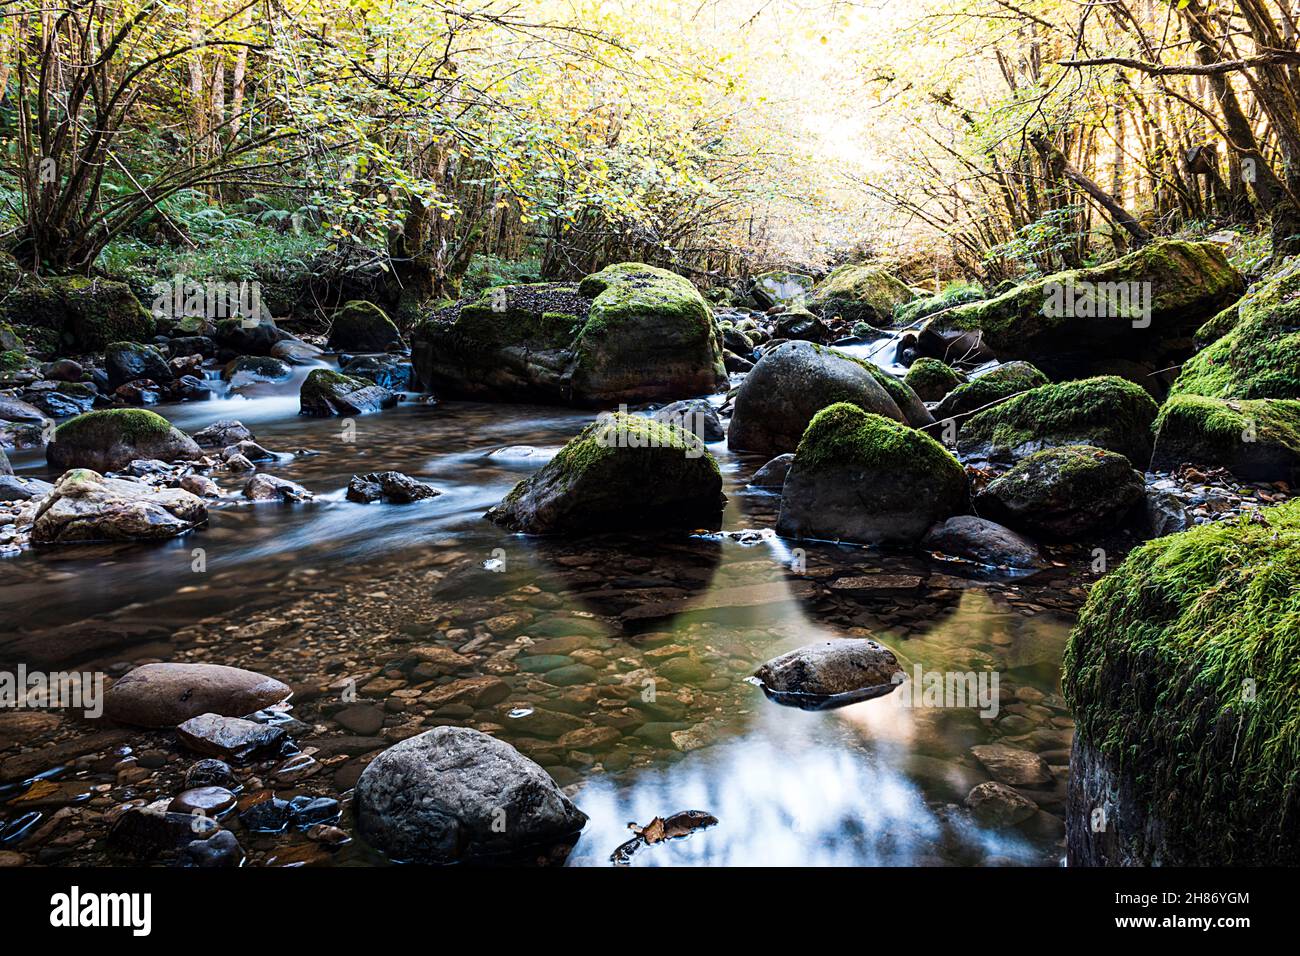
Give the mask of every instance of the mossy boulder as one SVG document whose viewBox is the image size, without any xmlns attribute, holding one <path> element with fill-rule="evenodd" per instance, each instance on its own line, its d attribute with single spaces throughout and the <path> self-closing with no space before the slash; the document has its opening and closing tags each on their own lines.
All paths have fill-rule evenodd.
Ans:
<svg viewBox="0 0 1300 956">
<path fill-rule="evenodd" d="M 1174 470 L 1185 463 L 1205 467 L 1224 467 L 1244 481 L 1283 481 L 1300 485 L 1300 400 L 1270 399 L 1231 401 L 1192 395 L 1177 395 L 1170 398 L 1161 408 L 1155 423 L 1156 437 L 1151 467 L 1155 470 Z"/>
<path fill-rule="evenodd" d="M 1001 365 L 953 389 L 931 412 L 937 420 L 956 418 L 970 413 L 1016 394 L 1050 384 L 1049 379 L 1029 362 L 1013 361 Z"/>
<path fill-rule="evenodd" d="M 1087 534 L 1110 530 L 1124 522 L 1146 495 L 1142 477 L 1124 456 L 1092 446 L 1072 445 L 1036 452 L 1019 462 L 1009 471 L 991 481 L 975 500 L 975 509 L 982 516 L 1028 534 L 1057 539 L 1075 539 Z"/>
<path fill-rule="evenodd" d="M 0 322 L 0 353 L 15 351 L 22 352 L 24 348 L 23 340 L 16 330 L 9 323 Z"/>
<path fill-rule="evenodd" d="M 827 320 L 839 317 L 851 323 L 863 322 L 878 328 L 889 328 L 895 324 L 895 310 L 916 298 L 913 291 L 904 283 L 882 268 L 865 264 L 844 264 L 834 269 L 814 288 L 811 302 Z"/>
<path fill-rule="evenodd" d="M 350 376 L 327 369 L 315 369 L 308 374 L 300 389 L 300 415 L 316 417 L 348 416 L 372 413 L 395 405 L 399 399 L 396 394 L 368 379 Z"/>
<path fill-rule="evenodd" d="M 987 297 L 983 289 L 979 285 L 964 283 L 957 283 L 949 286 L 937 294 L 921 296 L 899 307 L 896 311 L 895 319 L 898 326 L 904 327 L 935 314 L 960 305 L 981 301 Z"/>
<path fill-rule="evenodd" d="M 141 409 L 107 409 L 87 413 L 71 419 L 58 427 L 46 448 L 46 457 L 50 465 L 61 469 L 84 468 L 99 472 L 121 469 L 134 459 L 156 459 L 168 462 L 179 460 L 196 460 L 202 457 L 202 450 L 187 434 L 171 425 L 165 418 L 153 412 Z"/>
<path fill-rule="evenodd" d="M 1300 258 L 1242 299 L 1234 314 L 1231 310 L 1213 319 L 1213 331 L 1201 330 L 1207 336 L 1222 328 L 1223 334 L 1186 362 L 1171 391 L 1174 395 L 1189 394 L 1226 399 L 1300 399 Z"/>
<path fill-rule="evenodd" d="M 904 378 L 904 383 L 909 387 L 925 402 L 938 402 L 950 392 L 967 381 L 966 376 L 938 359 L 923 357 L 914 361 Z"/>
<path fill-rule="evenodd" d="M 755 275 L 752 280 L 750 293 L 761 309 L 769 309 L 777 306 L 785 308 L 804 305 L 810 296 L 815 283 L 811 276 L 785 270 L 772 270 Z"/>
<path fill-rule="evenodd" d="M 836 350 L 804 342 L 786 342 L 766 353 L 749 373 L 736 394 L 731 425 L 728 434 L 728 446 L 733 450 L 773 455 L 794 451 L 815 414 L 828 405 L 848 401 L 868 411 L 905 423 L 908 418 L 882 382 L 882 378 L 894 379 L 862 362 Z"/>
<path fill-rule="evenodd" d="M 117 281 L 79 276 L 61 277 L 38 277 L 22 273 L 16 284 L 0 302 L 0 320 L 11 325 L 49 330 L 64 347 L 85 351 L 98 350 L 115 341 L 144 341 L 153 334 L 153 319 L 128 285 Z"/>
<path fill-rule="evenodd" d="M 1255 866 L 1300 864 L 1300 697 L 1300 588 L 1300 502 L 1289 502 L 1231 522 L 1211 523 L 1145 543 L 1093 588 L 1072 633 L 1063 664 L 1063 689 L 1076 721 L 1068 795 L 1067 841 L 1069 865 Z M 1106 820 L 1104 829 L 1090 825 L 1098 809 Z"/>
<path fill-rule="evenodd" d="M 331 349 L 342 352 L 384 352 L 402 347 L 403 343 L 398 328 L 378 305 L 362 300 L 354 300 L 344 304 L 333 316 L 328 342 Z"/>
<path fill-rule="evenodd" d="M 889 418 L 868 412 L 856 404 L 841 402 L 819 411 L 809 424 L 799 444 L 783 486 L 777 532 L 782 536 L 885 545 L 915 545 L 934 523 L 969 509 L 968 485 L 964 469 L 946 449 L 925 434 Z"/>
<path fill-rule="evenodd" d="M 1066 445 L 1091 445 L 1122 454 L 1142 470 L 1150 462 L 1152 447 L 1151 427 L 1159 408 L 1142 387 L 1114 375 L 1089 379 L 1040 386 L 972 416 L 961 427 L 958 437 L 958 450 L 964 459 L 1009 463 L 1045 448 Z"/>
<path fill-rule="evenodd" d="M 588 317 L 574 344 L 576 359 L 571 378 L 573 391 L 586 403 L 679 398 L 714 392 L 725 385 L 721 340 L 709 307 L 693 284 L 672 272 L 638 263 L 622 263 L 585 278 L 579 286 L 579 295 L 594 297 Z"/>
<path fill-rule="evenodd" d="M 1124 257 L 1096 266 L 1052 275 L 1019 286 L 993 299 L 949 309 L 926 323 L 937 332 L 982 331 L 985 343 L 1003 360 L 1022 359 L 1033 363 L 1054 378 L 1075 377 L 1111 367 L 1116 360 L 1161 368 L 1191 352 L 1195 330 L 1243 294 L 1244 281 L 1216 244 L 1169 240 L 1157 240 Z"/>
<path fill-rule="evenodd" d="M 586 405 L 639 401 L 674 400 L 717 391 L 726 381 L 720 337 L 707 302 L 689 281 L 669 271 L 638 263 L 620 263 L 587 277 L 577 286 L 547 283 L 489 288 L 478 298 L 438 311 L 416 331 L 413 344 L 414 367 L 424 386 L 448 395 L 495 400 L 521 400 Z"/>
<path fill-rule="evenodd" d="M 663 528 L 717 528 L 724 499 L 719 467 L 698 437 L 678 427 L 627 413 L 604 414 L 585 429 L 540 470 L 517 485 L 503 501 L 488 512 L 488 518 L 510 530 L 533 534 L 576 534 L 617 530 L 639 530 Z"/>
</svg>

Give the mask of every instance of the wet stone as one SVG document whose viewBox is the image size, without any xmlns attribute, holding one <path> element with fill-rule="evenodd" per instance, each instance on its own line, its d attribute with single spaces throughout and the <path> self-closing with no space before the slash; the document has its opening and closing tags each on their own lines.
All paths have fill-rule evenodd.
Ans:
<svg viewBox="0 0 1300 956">
<path fill-rule="evenodd" d="M 236 798 L 230 790 L 220 787 L 208 786 L 185 790 L 176 796 L 167 807 L 169 812 L 204 815 L 213 817 L 221 815 L 234 806 Z"/>
<path fill-rule="evenodd" d="M 239 813 L 240 823 L 247 829 L 253 832 L 268 833 L 280 833 L 288 827 L 291 815 L 290 802 L 273 796 L 253 804 Z"/>
<path fill-rule="evenodd" d="M 176 864 L 181 867 L 214 868 L 237 867 L 243 862 L 245 854 L 234 834 L 225 830 L 215 833 L 209 840 L 195 840 L 185 845 L 181 850 Z"/>
<path fill-rule="evenodd" d="M 229 765 L 219 759 L 210 758 L 197 761 L 187 770 L 184 780 L 186 789 L 191 789 L 205 787 L 218 787 L 233 789 L 237 784 L 236 778 Z"/>
<path fill-rule="evenodd" d="M 196 752 L 224 758 L 244 759 L 255 754 L 278 752 L 287 738 L 283 729 L 238 718 L 224 717 L 214 714 L 204 714 L 186 721 L 176 729 L 183 743 Z"/>
<path fill-rule="evenodd" d="M 384 712 L 380 707 L 367 704 L 357 704 L 343 709 L 333 715 L 334 721 L 349 732 L 362 736 L 372 736 L 376 734 L 384 727 Z"/>
</svg>

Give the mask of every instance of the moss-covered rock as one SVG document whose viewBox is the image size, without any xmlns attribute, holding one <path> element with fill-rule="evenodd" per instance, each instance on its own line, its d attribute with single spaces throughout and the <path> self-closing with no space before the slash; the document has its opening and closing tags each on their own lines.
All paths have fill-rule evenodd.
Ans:
<svg viewBox="0 0 1300 956">
<path fill-rule="evenodd" d="M 725 383 L 721 341 L 708 304 L 689 281 L 668 271 L 638 263 L 620 263 L 587 277 L 577 286 L 547 283 L 489 288 L 480 297 L 437 312 L 417 330 L 413 345 L 414 367 L 425 386 L 447 394 L 478 398 L 584 404 L 678 399 L 715 391 Z"/>
<path fill-rule="evenodd" d="M 1029 360 L 1055 378 L 1079 376 L 1118 360 L 1152 365 L 1185 356 L 1192 348 L 1192 337 L 1198 327 L 1234 301 L 1244 290 L 1244 282 L 1216 244 L 1158 239 L 1127 256 L 1094 267 L 1050 275 L 986 301 L 960 306 L 938 315 L 926 325 L 942 332 L 981 330 L 985 342 L 1002 359 Z"/>
<path fill-rule="evenodd" d="M 372 413 L 396 404 L 398 399 L 396 394 L 368 379 L 350 376 L 328 369 L 315 369 L 308 374 L 300 389 L 300 415 L 316 417 L 348 416 Z"/>
<path fill-rule="evenodd" d="M 953 389 L 933 410 L 934 417 L 939 421 L 964 415 L 1016 394 L 1050 384 L 1048 378 L 1029 362 L 1014 361 L 999 366 Z"/>
<path fill-rule="evenodd" d="M 134 459 L 156 459 L 168 462 L 179 460 L 195 460 L 202 457 L 202 451 L 192 439 L 156 413 L 141 409 L 110 409 L 89 412 L 71 419 L 58 427 L 46 448 L 47 461 L 53 466 L 62 469 L 85 468 L 100 472 L 123 468 Z"/>
<path fill-rule="evenodd" d="M 116 281 L 78 276 L 64 277 L 37 277 L 23 273 L 15 287 L 0 302 L 0 320 L 14 326 L 42 328 L 57 334 L 59 342 L 65 347 L 87 351 L 98 350 L 115 341 L 145 341 L 153 334 L 153 319 L 127 284 Z"/>
<path fill-rule="evenodd" d="M 594 297 L 587 320 L 573 345 L 576 357 L 571 376 L 572 391 L 587 403 L 682 398 L 716 391 L 726 383 L 720 334 L 714 323 L 711 309 L 690 281 L 669 271 L 637 263 L 620 263 L 585 278 L 579 286 L 579 295 Z"/>
<path fill-rule="evenodd" d="M 24 351 L 24 344 L 22 338 L 14 328 L 7 323 L 0 322 L 0 353 L 4 353 L 14 351 Z"/>
<path fill-rule="evenodd" d="M 1178 395 L 1170 398 L 1161 408 L 1155 423 L 1156 437 L 1151 467 L 1156 470 L 1174 470 L 1185 463 L 1205 467 L 1223 467 L 1245 481 L 1285 481 L 1296 484 L 1300 478 L 1300 401 L 1280 399 L 1230 401 L 1191 395 Z"/>
<path fill-rule="evenodd" d="M 1124 456 L 1091 446 L 1069 445 L 1036 452 L 1019 462 L 1009 471 L 993 480 L 975 499 L 976 511 L 981 515 L 1028 534 L 1060 539 L 1074 539 L 1090 533 L 1108 530 L 1122 523 L 1144 499 L 1145 489 L 1142 477 Z"/>
<path fill-rule="evenodd" d="M 1234 317 L 1231 312 L 1215 317 L 1211 331 L 1201 330 L 1207 335 L 1224 328 L 1224 334 L 1186 362 L 1170 394 L 1191 394 L 1223 399 L 1300 399 L 1300 259 L 1296 259 L 1268 281 L 1250 292 L 1241 302 Z"/>
<path fill-rule="evenodd" d="M 803 306 L 811 294 L 814 284 L 813 278 L 807 275 L 785 270 L 771 270 L 753 276 L 750 293 L 761 308 Z"/>
<path fill-rule="evenodd" d="M 520 483 L 487 515 L 491 520 L 515 531 L 533 534 L 575 534 L 613 530 L 639 530 L 662 528 L 717 528 L 724 499 L 719 465 L 696 436 L 675 426 L 632 415 L 619 413 L 603 415 L 571 441 L 544 467 Z"/>
<path fill-rule="evenodd" d="M 728 446 L 734 450 L 773 455 L 790 452 L 796 448 L 815 414 L 828 405 L 848 401 L 866 410 L 905 423 L 907 417 L 868 363 L 859 361 L 836 350 L 804 342 L 786 342 L 766 353 L 745 378 L 736 395 L 731 425 L 728 432 Z"/>
<path fill-rule="evenodd" d="M 1300 710 L 1300 589 L 1300 502 L 1293 502 L 1229 523 L 1213 523 L 1145 543 L 1093 588 L 1068 644 L 1062 684 L 1076 721 L 1069 790 L 1068 852 L 1070 865 L 1294 865 L 1300 861 Z M 1105 815 L 1105 828 L 1089 826 L 1097 809 Z"/>
<path fill-rule="evenodd" d="M 964 283 L 954 283 L 937 294 L 921 296 L 897 309 L 895 317 L 897 326 L 911 325 L 919 320 L 960 305 L 981 301 L 987 297 L 983 288 L 976 284 Z"/>
<path fill-rule="evenodd" d="M 391 349 L 401 348 L 403 344 L 398 328 L 378 305 L 362 300 L 354 300 L 344 304 L 333 316 L 328 341 L 329 347 L 336 351 L 359 352 L 385 352 Z"/>
<path fill-rule="evenodd" d="M 1067 445 L 1092 445 L 1122 454 L 1142 470 L 1150 462 L 1152 447 L 1151 427 L 1158 410 L 1154 400 L 1138 385 L 1113 375 L 1083 380 L 1045 385 L 1013 397 L 968 419 L 959 432 L 958 449 L 964 458 L 993 462 L 1012 462 L 1044 448 Z"/>
<path fill-rule="evenodd" d="M 925 402 L 938 402 L 954 389 L 967 381 L 967 377 L 938 359 L 923 357 L 916 360 L 909 369 L 903 381 L 909 387 Z"/>
<path fill-rule="evenodd" d="M 968 486 L 964 470 L 954 457 L 931 437 L 898 422 L 863 410 L 856 404 L 840 402 L 816 413 L 800 441 L 784 484 L 777 530 L 782 536 L 892 545 L 914 545 L 936 521 L 969 510 Z"/>
<path fill-rule="evenodd" d="M 851 323 L 864 322 L 878 328 L 894 327 L 895 311 L 915 297 L 910 288 L 883 268 L 864 264 L 845 264 L 834 269 L 814 288 L 811 303 L 820 309 L 822 316 L 828 319 L 838 316 Z"/>
</svg>

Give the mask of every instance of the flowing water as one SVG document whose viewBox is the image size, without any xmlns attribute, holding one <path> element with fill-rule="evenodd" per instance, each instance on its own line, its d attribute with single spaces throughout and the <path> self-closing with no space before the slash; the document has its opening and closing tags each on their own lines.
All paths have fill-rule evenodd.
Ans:
<svg viewBox="0 0 1300 956">
<path fill-rule="evenodd" d="M 233 500 L 212 508 L 207 528 L 165 544 L 32 550 L 0 563 L 0 661 L 120 671 L 139 660 L 199 660 L 250 667 L 293 684 L 332 688 L 296 698 L 292 714 L 310 726 L 296 738 L 326 769 L 300 782 L 286 774 L 278 792 L 346 792 L 360 767 L 341 742 L 377 733 L 335 724 L 337 687 L 348 679 L 385 714 L 385 743 L 444 722 L 478 727 L 510 741 L 546 767 L 590 817 L 568 864 L 608 865 L 611 851 L 630 837 L 626 825 L 692 808 L 711 812 L 718 826 L 638 852 L 633 864 L 1056 864 L 1062 855 L 1063 765 L 1073 726 L 1059 696 L 1059 667 L 1074 600 L 1054 582 L 989 580 L 972 569 L 861 549 L 812 544 L 797 553 L 770 533 L 779 498 L 744 486 L 758 464 L 714 444 L 728 495 L 722 534 L 663 537 L 656 533 L 556 542 L 508 534 L 481 517 L 521 478 L 542 464 L 591 419 L 591 413 L 538 406 L 407 402 L 385 413 L 346 421 L 299 417 L 296 380 L 158 410 L 189 432 L 221 418 L 239 418 L 272 451 L 295 454 L 261 469 L 307 486 L 316 500 L 294 506 Z M 981 716 L 980 706 L 910 706 L 901 693 L 831 711 L 805 712 L 771 703 L 745 679 L 765 659 L 814 639 L 869 634 L 926 672 L 997 673 L 997 714 Z M 960 806 L 971 787 L 989 778 L 969 748 L 1000 740 L 1040 753 L 1057 769 L 1057 780 L 1034 793 L 1039 815 L 1012 829 L 983 828 Z M 440 488 L 441 496 L 409 505 L 355 504 L 343 496 L 350 475 L 392 468 Z M 491 689 L 428 705 L 419 698 L 448 677 L 420 670 L 411 653 L 425 645 L 462 649 L 475 666 L 454 676 L 491 678 Z M 101 767 L 64 767 L 51 779 L 114 781 Z M 381 862 L 356 840 L 322 862 Z M 47 477 L 42 458 L 18 452 L 12 459 L 18 473 Z M 284 837 L 240 837 L 250 855 L 272 851 Z M 13 823 L 17 812 L 0 805 L 0 842 Z M 118 795 L 155 798 L 145 783 Z M 228 492 L 240 483 L 217 474 Z"/>
</svg>

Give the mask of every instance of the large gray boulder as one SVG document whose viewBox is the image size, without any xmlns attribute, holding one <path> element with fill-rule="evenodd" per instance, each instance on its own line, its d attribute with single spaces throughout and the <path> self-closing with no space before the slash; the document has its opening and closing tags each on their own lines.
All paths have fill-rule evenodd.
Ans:
<svg viewBox="0 0 1300 956">
<path fill-rule="evenodd" d="M 444 726 L 407 739 L 384 751 L 367 766 L 356 785 L 355 806 L 359 831 L 366 840 L 395 860 L 431 864 L 443 864 L 508 858 L 529 849 L 556 845 L 580 831 L 588 818 L 566 797 L 545 770 L 506 743 L 472 729 Z"/>
<path fill-rule="evenodd" d="M 50 465 L 61 469 L 86 468 L 101 472 L 120 469 L 136 459 L 156 459 L 166 462 L 200 459 L 204 454 L 196 442 L 161 416 L 148 410 L 123 408 L 94 411 L 73 418 L 58 427 L 46 448 L 46 457 Z"/>
<path fill-rule="evenodd" d="M 794 451 L 814 415 L 824 408 L 837 402 L 849 402 L 869 412 L 906 423 L 908 418 L 867 363 L 852 358 L 838 351 L 806 342 L 786 342 L 764 355 L 747 376 L 737 394 L 727 444 L 732 450 L 773 455 Z"/>
<path fill-rule="evenodd" d="M 784 483 L 777 532 L 782 536 L 886 545 L 915 545 L 935 522 L 969 510 L 968 485 L 964 469 L 950 453 L 927 435 L 849 403 L 840 403 L 820 411 L 807 428 Z"/>
<path fill-rule="evenodd" d="M 137 480 L 105 477 L 89 469 L 73 469 L 62 476 L 41 503 L 33 525 L 32 541 L 39 544 L 150 540 L 171 538 L 189 531 L 207 519 L 207 510 L 202 500 L 187 491 L 171 488 L 156 488 Z"/>
<path fill-rule="evenodd" d="M 136 668 L 115 682 L 105 695 L 104 713 L 109 719 L 122 723 L 151 728 L 173 727 L 206 712 L 228 717 L 242 717 L 285 700 L 291 695 L 291 688 L 280 681 L 246 669 L 206 663 L 150 663 Z"/>
</svg>

